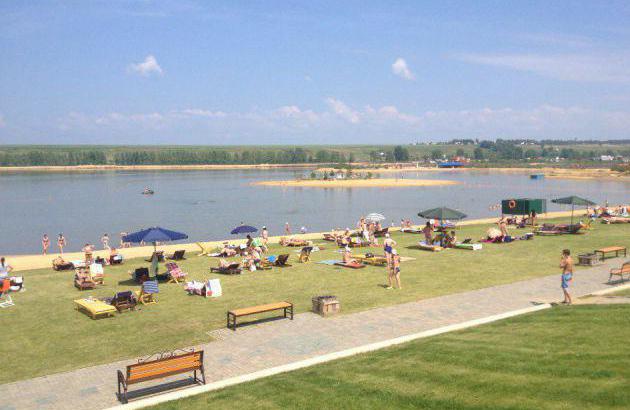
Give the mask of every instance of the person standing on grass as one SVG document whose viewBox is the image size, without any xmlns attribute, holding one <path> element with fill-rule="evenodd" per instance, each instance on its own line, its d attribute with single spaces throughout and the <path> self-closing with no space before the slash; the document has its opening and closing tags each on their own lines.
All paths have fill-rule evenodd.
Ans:
<svg viewBox="0 0 630 410">
<path fill-rule="evenodd" d="M 392 250 L 391 258 L 387 264 L 388 278 L 388 286 L 385 288 L 389 290 L 393 288 L 393 282 L 397 285 L 398 289 L 401 289 L 400 278 L 400 257 L 395 249 Z"/>
<path fill-rule="evenodd" d="M 4 257 L 0 257 L 0 279 L 4 279 L 8 277 L 8 275 L 12 272 L 13 268 L 12 266 L 7 263 L 6 262 Z"/>
<path fill-rule="evenodd" d="M 391 254 L 393 250 L 393 246 L 395 246 L 396 242 L 391 238 L 389 233 L 385 234 L 385 239 L 383 243 L 386 259 L 388 263 L 388 267 L 391 262 Z"/>
<path fill-rule="evenodd" d="M 571 304 L 572 302 L 571 296 L 569 292 L 569 286 L 573 279 L 573 261 L 570 255 L 570 250 L 565 248 L 562 252 L 560 267 L 562 269 L 561 282 L 561 287 L 563 291 L 564 297 L 564 301 L 561 303 L 567 304 Z"/>
<path fill-rule="evenodd" d="M 44 255 L 47 255 L 50 244 L 50 240 L 47 234 L 43 234 L 42 241 L 42 250 Z"/>
<path fill-rule="evenodd" d="M 62 233 L 59 233 L 57 240 L 57 242 L 59 249 L 61 255 L 63 255 L 63 248 L 66 246 L 67 242 L 65 238 Z"/>
<path fill-rule="evenodd" d="M 433 242 L 433 236 L 432 238 L 433 232 L 433 228 L 430 223 L 431 222 L 426 222 L 425 226 L 422 230 L 423 233 L 425 238 L 425 243 L 430 246 Z"/>
</svg>

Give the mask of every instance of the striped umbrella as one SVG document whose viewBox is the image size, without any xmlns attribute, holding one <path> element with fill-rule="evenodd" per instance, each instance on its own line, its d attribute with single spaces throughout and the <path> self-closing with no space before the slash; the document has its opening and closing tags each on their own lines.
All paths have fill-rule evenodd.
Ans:
<svg viewBox="0 0 630 410">
<path fill-rule="evenodd" d="M 373 222 L 377 222 L 382 221 L 386 219 L 382 214 L 376 213 L 370 213 L 364 218 L 368 221 Z"/>
</svg>

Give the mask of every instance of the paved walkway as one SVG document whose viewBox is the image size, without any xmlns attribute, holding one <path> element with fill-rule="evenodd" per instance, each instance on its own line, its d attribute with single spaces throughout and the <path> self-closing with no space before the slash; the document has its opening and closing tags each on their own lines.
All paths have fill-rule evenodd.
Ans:
<svg viewBox="0 0 630 410">
<path fill-rule="evenodd" d="M 206 353 L 205 364 L 207 381 L 211 382 L 358 346 L 528 307 L 538 302 L 560 301 L 559 274 L 546 277 L 429 299 L 325 319 L 311 313 L 297 314 L 294 321 L 280 320 L 240 328 L 235 332 L 222 329 L 210 332 L 217 340 L 202 346 Z M 116 371 L 134 361 L 124 361 L 0 385 L 0 410 L 17 409 L 86 409 L 105 408 L 118 404 L 116 394 Z M 577 271 L 572 294 L 579 296 L 611 287 L 607 284 L 609 267 L 619 265 L 620 259 L 613 259 L 601 266 Z M 144 383 L 139 388 L 148 387 Z"/>
</svg>

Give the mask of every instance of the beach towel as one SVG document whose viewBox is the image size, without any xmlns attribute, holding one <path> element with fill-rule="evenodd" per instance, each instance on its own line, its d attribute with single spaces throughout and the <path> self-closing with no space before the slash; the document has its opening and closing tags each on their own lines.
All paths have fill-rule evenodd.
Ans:
<svg viewBox="0 0 630 410">
<path fill-rule="evenodd" d="M 316 263 L 330 265 L 334 265 L 339 262 L 343 262 L 339 260 L 323 260 Z"/>
</svg>

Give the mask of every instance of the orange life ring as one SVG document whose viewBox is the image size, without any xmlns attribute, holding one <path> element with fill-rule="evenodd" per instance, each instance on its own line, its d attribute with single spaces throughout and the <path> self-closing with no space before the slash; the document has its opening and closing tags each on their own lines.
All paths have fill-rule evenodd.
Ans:
<svg viewBox="0 0 630 410">
<path fill-rule="evenodd" d="M 516 207 L 516 203 L 515 200 L 511 200 L 508 202 L 508 206 L 510 209 L 514 209 Z"/>
</svg>

